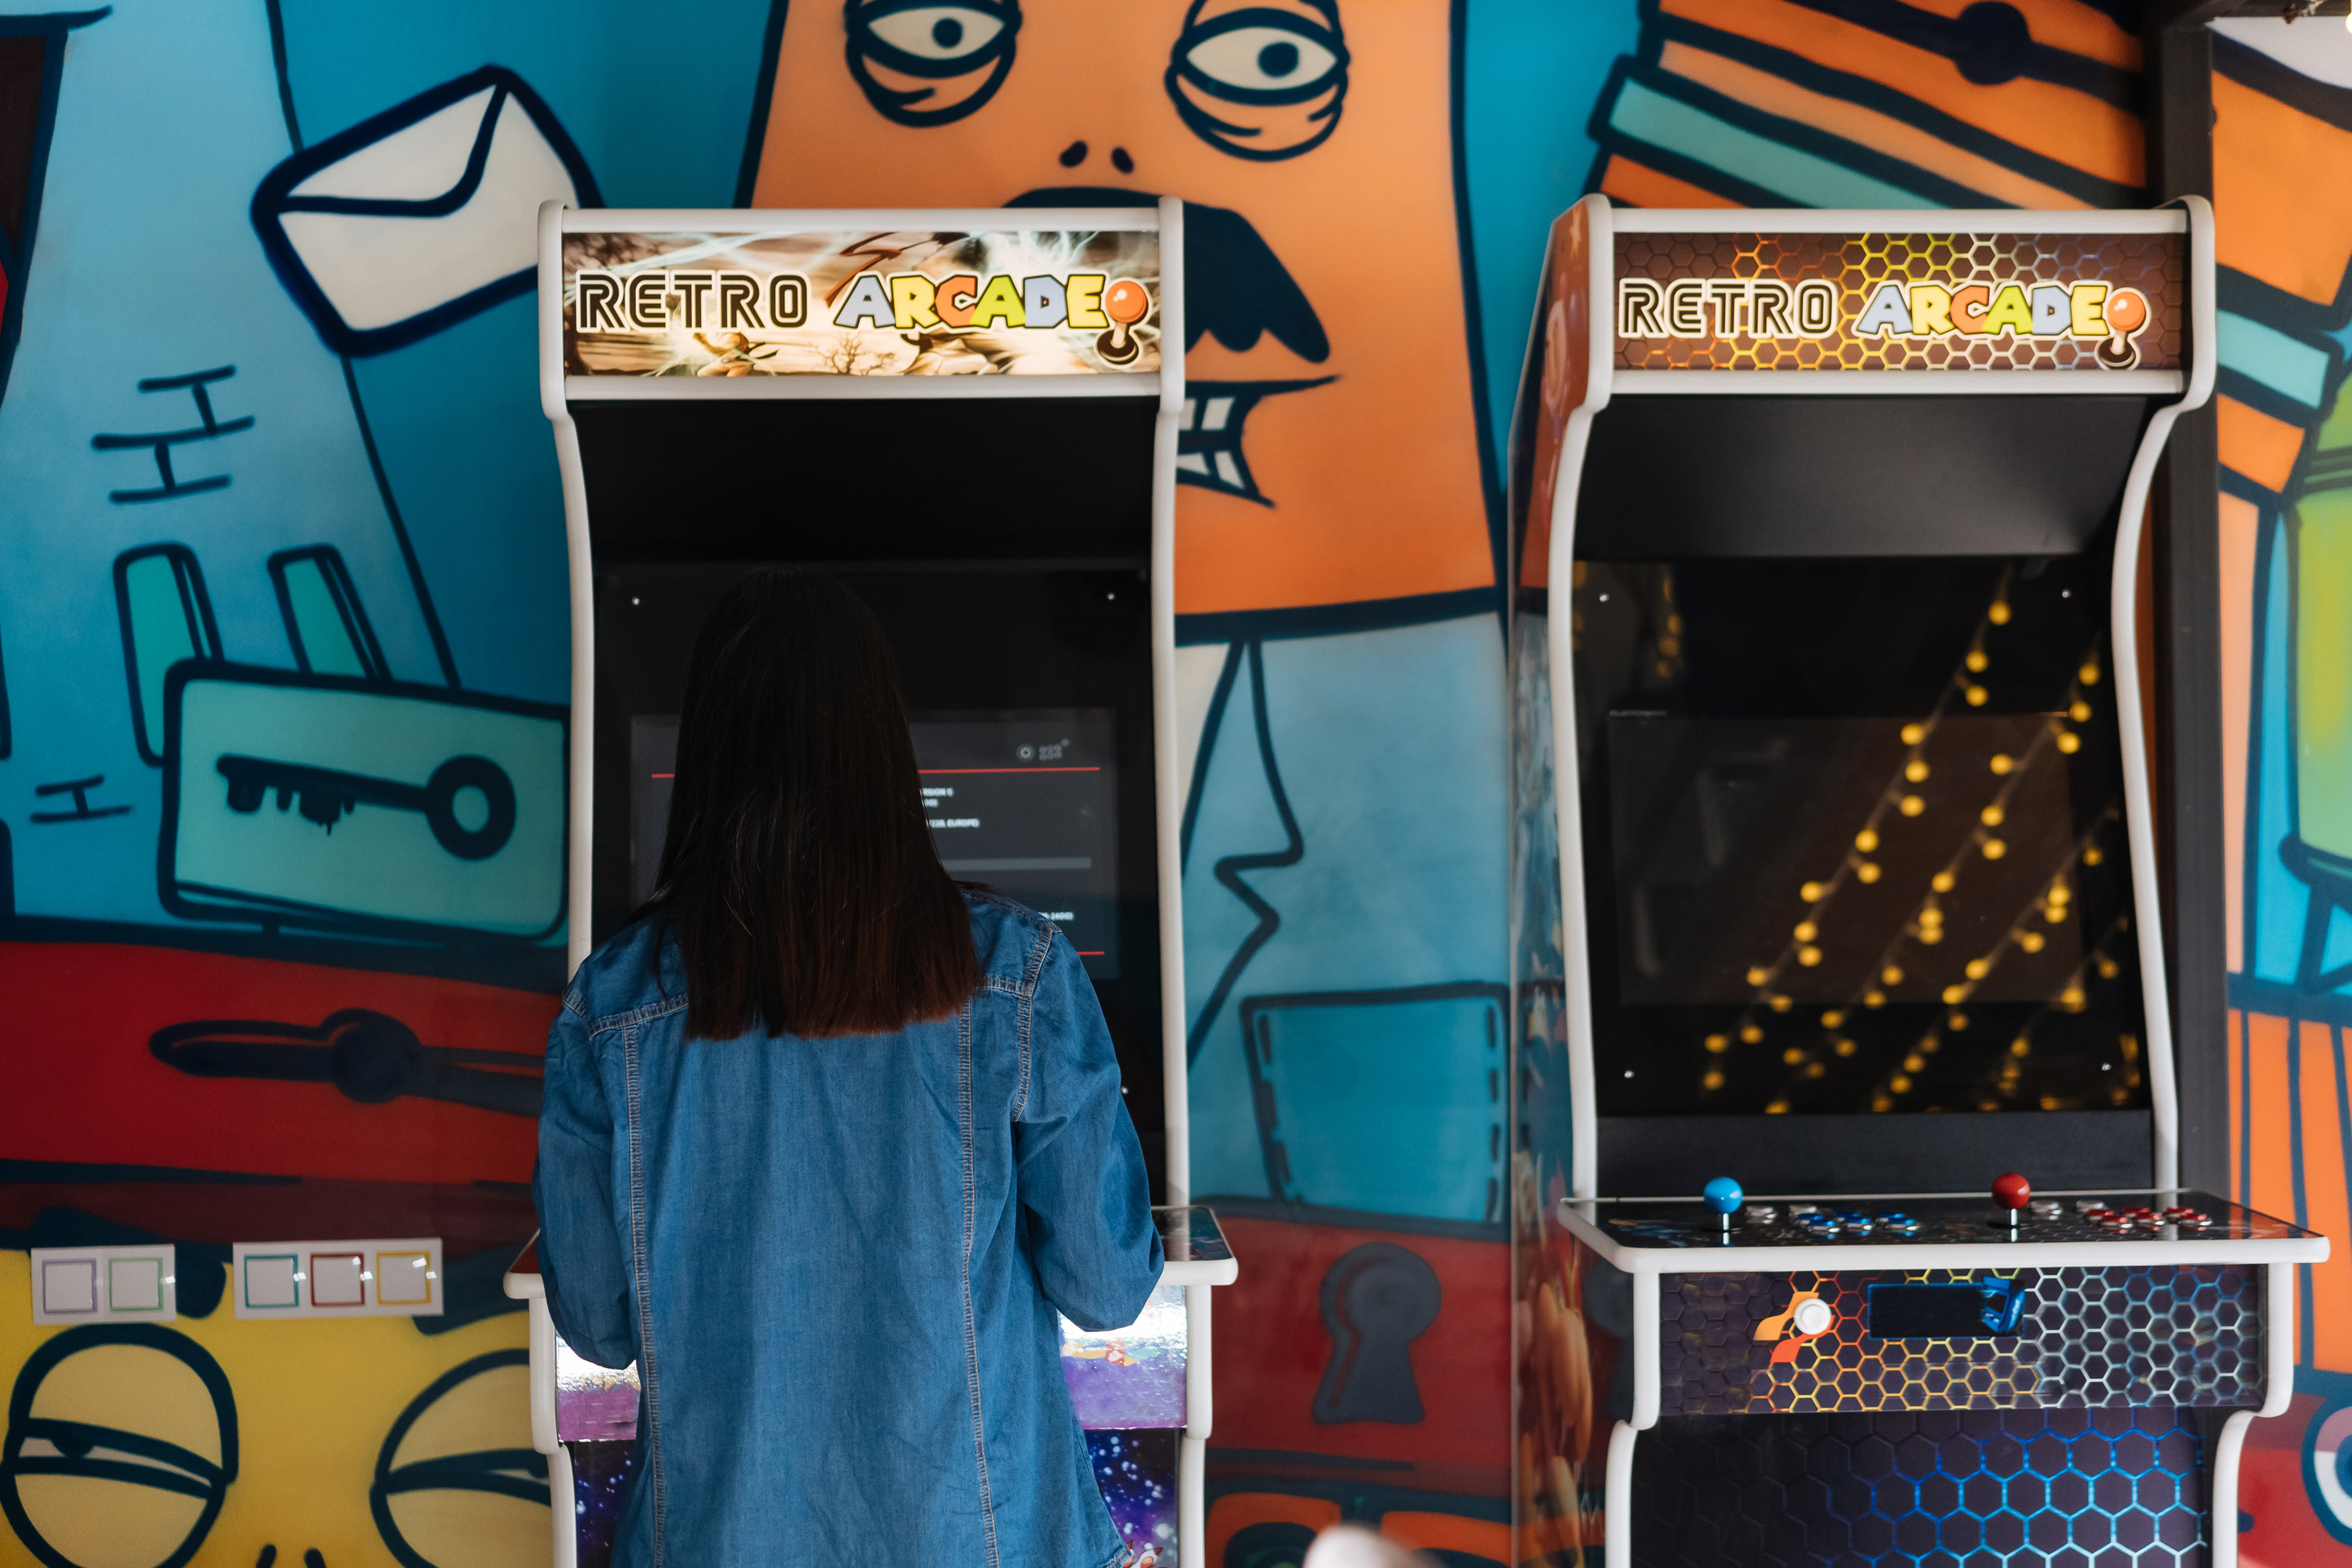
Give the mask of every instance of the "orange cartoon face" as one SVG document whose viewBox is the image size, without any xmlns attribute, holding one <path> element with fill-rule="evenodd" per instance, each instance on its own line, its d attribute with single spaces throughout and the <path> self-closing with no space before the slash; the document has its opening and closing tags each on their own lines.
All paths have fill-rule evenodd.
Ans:
<svg viewBox="0 0 2352 1568">
<path fill-rule="evenodd" d="M 887 207 L 1125 205 L 1170 195 L 1186 201 L 1189 411 L 1182 442 L 1178 610 L 1188 613 L 1290 607 L 1481 588 L 1494 581 L 1477 446 L 1454 186 L 1447 8 L 1403 0 L 854 0 L 845 7 L 794 6 L 787 16 L 754 199 L 759 206 Z"/>
</svg>

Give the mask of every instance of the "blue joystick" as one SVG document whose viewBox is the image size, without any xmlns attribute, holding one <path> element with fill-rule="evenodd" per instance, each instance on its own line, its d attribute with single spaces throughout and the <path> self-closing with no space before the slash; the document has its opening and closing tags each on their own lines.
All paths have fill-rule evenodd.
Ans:
<svg viewBox="0 0 2352 1568">
<path fill-rule="evenodd" d="M 1730 1216 L 1740 1207 L 1744 1195 L 1741 1186 L 1736 1180 L 1727 1176 L 1718 1176 L 1708 1181 L 1702 1189 L 1703 1200 L 1709 1210 L 1720 1216 L 1723 1237 L 1727 1244 Z"/>
</svg>

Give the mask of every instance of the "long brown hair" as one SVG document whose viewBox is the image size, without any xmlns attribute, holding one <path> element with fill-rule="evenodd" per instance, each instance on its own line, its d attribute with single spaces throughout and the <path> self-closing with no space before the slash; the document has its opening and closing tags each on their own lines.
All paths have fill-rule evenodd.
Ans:
<svg viewBox="0 0 2352 1568">
<path fill-rule="evenodd" d="M 978 984 L 978 965 L 964 899 L 940 865 L 924 819 L 909 731 L 889 651 L 872 611 L 831 576 L 801 568 L 763 568 L 732 586 L 700 627 L 688 668 L 667 835 L 656 889 L 646 910 L 676 931 L 686 963 L 688 1037 L 731 1038 L 752 1029 L 816 1037 L 887 1032 L 955 1012 Z"/>
</svg>

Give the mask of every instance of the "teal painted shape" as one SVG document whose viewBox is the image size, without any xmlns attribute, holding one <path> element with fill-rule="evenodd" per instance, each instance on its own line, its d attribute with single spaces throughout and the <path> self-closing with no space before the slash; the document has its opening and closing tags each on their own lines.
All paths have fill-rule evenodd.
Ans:
<svg viewBox="0 0 2352 1568">
<path fill-rule="evenodd" d="M 1494 994 L 1423 999 L 1375 993 L 1308 1004 L 1244 1008 L 1276 1123 L 1269 1135 L 1279 1142 L 1286 1178 L 1276 1196 L 1317 1205 L 1475 1223 L 1501 1223 L 1504 1216 L 1505 1025 L 1499 986 Z"/>
<path fill-rule="evenodd" d="M 1831 208 L 1911 208 L 1937 205 L 1917 194 L 1864 175 L 1823 159 L 1729 124 L 1704 111 L 1628 79 L 1622 86 L 1608 123 L 1621 134 L 1708 164 L 1751 184 L 1776 193 L 1792 205 Z"/>
<path fill-rule="evenodd" d="M 2218 355 L 2221 366 L 2245 375 L 2313 410 L 2322 406 L 2331 358 L 2326 352 L 2268 325 L 2233 311 L 2221 310 L 2216 313 Z"/>
<path fill-rule="evenodd" d="M 174 812 L 166 832 L 167 894 L 191 905 L 247 915 L 276 910 L 329 929 L 462 931 L 543 941 L 561 928 L 563 916 L 565 725 L 559 712 L 503 710 L 427 688 L 331 686 L 308 678 L 236 668 L 185 679 L 181 686 Z M 223 759 L 332 772 L 422 790 L 443 763 L 458 757 L 487 760 L 512 790 L 512 827 L 488 853 L 468 858 L 444 846 L 424 812 L 348 795 L 337 814 L 331 790 L 271 789 L 240 805 Z M 494 808 L 481 788 L 456 792 L 451 813 L 461 828 L 481 831 Z"/>
<path fill-rule="evenodd" d="M 2305 887 L 2287 870 L 2278 856 L 2279 845 L 2293 828 L 2290 694 L 2288 676 L 2290 563 L 2284 522 L 2274 515 L 2264 523 L 2271 536 L 2266 568 L 2256 586 L 2259 640 L 2256 654 L 2262 665 L 2261 705 L 2253 744 L 2258 748 L 2259 777 L 2246 893 L 2251 967 L 2259 978 L 2292 984 L 2295 975 L 2308 895 Z"/>
<path fill-rule="evenodd" d="M 751 115 L 771 0 L 703 0 L 691 12 L 692 47 L 638 47 L 632 42 L 648 24 L 643 10 L 612 0 L 525 0 L 488 6 L 452 0 L 284 0 L 287 74 L 302 137 L 311 144 L 489 62 L 512 69 L 543 98 L 580 150 L 605 203 L 615 206 L 706 207 L 732 205 Z M 467 686 L 545 701 L 566 701 L 570 681 L 568 571 L 552 435 L 538 402 L 534 301 L 510 300 L 419 342 L 353 363 L 390 489 L 408 527 L 461 675 Z"/>
<path fill-rule="evenodd" d="M 1507 715 L 1502 644 L 1491 615 L 1381 631 L 1264 643 L 1266 726 L 1285 797 L 1297 824 L 1302 852 L 1297 862 L 1235 873 L 1273 911 L 1277 925 L 1238 972 L 1192 1064 L 1192 1191 L 1265 1195 L 1268 1181 L 1239 1015 L 1247 999 L 1503 981 L 1507 953 Z M 1261 921 L 1214 875 L 1220 859 L 1279 851 L 1286 841 L 1259 749 L 1247 669 L 1243 669 L 1214 734 L 1184 877 L 1186 996 L 1194 1020 Z M 1433 1071 L 1450 1086 L 1442 1097 L 1419 1087 L 1389 1096 L 1400 1117 L 1434 1119 L 1457 1097 L 1486 1093 L 1486 1058 L 1450 1032 L 1422 1032 L 1411 1064 L 1388 1052 L 1365 1068 L 1375 1079 L 1392 1068 L 1403 1085 Z M 1319 1114 L 1293 1132 L 1288 1152 L 1298 1169 L 1326 1158 L 1345 1161 L 1352 1132 Z M 1456 1193 L 1450 1217 L 1479 1221 Z M 1436 1147 L 1438 1132 L 1409 1139 L 1411 1147 Z M 1315 1196 L 1315 1202 L 1363 1208 L 1335 1196 Z"/>
<path fill-rule="evenodd" d="M 120 582 L 121 611 L 129 626 L 129 657 L 136 662 L 132 676 L 138 694 L 140 734 L 149 753 L 160 759 L 165 747 L 164 678 L 173 663 L 217 652 L 207 647 L 196 599 L 203 588 L 193 563 L 170 553 L 157 552 L 140 556 L 124 563 Z"/>
<path fill-rule="evenodd" d="M 378 447 L 435 596 L 457 668 L 470 687 L 541 701 L 569 702 L 571 671 L 569 574 L 560 483 L 551 429 L 541 407 L 537 391 L 535 298 L 517 299 L 404 348 L 352 363 Z"/>
<path fill-rule="evenodd" d="M 368 673 L 362 655 L 352 638 L 317 559 L 308 558 L 288 563 L 284 571 L 287 599 L 292 620 L 289 631 L 310 671 L 324 676 L 360 678 Z"/>
<path fill-rule="evenodd" d="M 1639 8 L 1633 3 L 1564 5 L 1556 0 L 1467 0 L 1463 38 L 1461 126 L 1483 363 L 1498 473 L 1507 456 L 1509 430 L 1549 225 L 1582 195 L 1596 150 L 1586 127 L 1615 57 L 1633 53 L 1639 40 Z"/>
<path fill-rule="evenodd" d="M 341 369 L 269 268 L 248 210 L 257 183 L 291 151 L 278 103 L 267 8 L 124 0 L 75 35 L 67 48 L 19 349 L 0 416 L 0 525 L 10 565 L 0 584 L 14 747 L 0 770 L 10 813 L 16 913 L 169 928 L 157 881 L 162 791 L 152 745 L 154 683 L 167 660 L 161 647 L 126 668 L 113 567 L 126 552 L 178 542 L 199 562 L 225 653 L 291 663 L 268 558 L 284 551 L 331 543 L 348 567 L 395 676 L 431 680 L 439 668 L 376 482 Z M 228 367 L 236 373 L 205 387 L 216 419 L 251 426 L 172 449 L 174 479 L 226 478 L 221 488 L 126 504 L 112 495 L 162 485 L 152 449 L 94 449 L 93 436 L 180 431 L 201 423 L 194 394 L 184 388 L 139 389 L 142 379 L 182 377 Z M 29 824 L 36 785 L 94 775 L 90 806 L 131 808 L 101 818 Z M 57 7 L 0 0 L 0 17 Z"/>
</svg>

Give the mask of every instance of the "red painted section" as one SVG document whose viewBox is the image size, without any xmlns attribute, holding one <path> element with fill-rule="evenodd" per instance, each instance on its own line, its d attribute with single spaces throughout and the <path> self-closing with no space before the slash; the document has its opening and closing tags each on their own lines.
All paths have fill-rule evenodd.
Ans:
<svg viewBox="0 0 2352 1568">
<path fill-rule="evenodd" d="M 535 1069 L 559 1003 L 555 996 L 464 982 L 128 945 L 0 943 L 0 994 L 8 998 L 9 1073 L 0 1099 L 0 1151 L 16 1160 L 169 1166 L 414 1184 L 529 1180 L 537 1133 L 532 1119 L 406 1096 L 379 1105 L 354 1102 L 331 1084 L 192 1078 L 152 1057 L 149 1038 L 164 1026 L 205 1019 L 264 1020 L 313 1026 L 338 1009 L 368 1008 L 402 1020 L 425 1046 L 521 1053 Z"/>
<path fill-rule="evenodd" d="M 1424 1487 L 1438 1479 L 1422 1467 L 1439 1466 L 1455 1484 L 1442 1489 L 1486 1491 L 1480 1480 L 1490 1474 L 1492 1495 L 1506 1495 L 1509 1458 L 1509 1369 L 1508 1253 L 1507 1244 L 1221 1216 L 1240 1264 L 1237 1284 L 1217 1290 L 1214 1305 L 1215 1407 L 1210 1458 L 1213 1466 L 1221 1449 L 1281 1450 L 1289 1453 L 1412 1461 Z M 1313 1401 L 1334 1349 L 1318 1307 L 1324 1276 L 1339 1258 L 1358 1246 L 1378 1240 L 1417 1253 L 1438 1274 L 1443 1294 L 1435 1321 L 1410 1343 L 1410 1357 L 1424 1415 L 1416 1425 L 1369 1420 L 1324 1425 L 1313 1419 Z M 1366 1474 L 1362 1479 L 1414 1486 L 1411 1476 Z"/>
<path fill-rule="evenodd" d="M 2241 1568 L 2322 1568 L 2352 1564 L 2352 1549 L 2336 1540 L 2321 1521 L 2305 1474 L 2305 1446 L 2310 1423 L 2320 1416 L 2326 1402 L 2317 1394 L 2297 1394 L 2281 1416 L 2253 1421 L 2242 1452 L 2238 1505 L 2241 1516 L 2240 1553 Z"/>
</svg>

